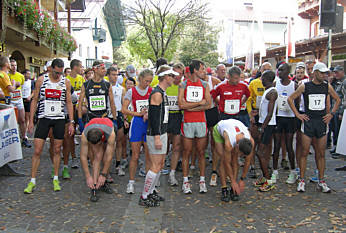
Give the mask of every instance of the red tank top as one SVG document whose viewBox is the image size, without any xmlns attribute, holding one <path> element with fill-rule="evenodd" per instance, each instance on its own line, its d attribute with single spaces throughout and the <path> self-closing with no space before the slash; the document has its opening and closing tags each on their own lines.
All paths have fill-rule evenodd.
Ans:
<svg viewBox="0 0 346 233">
<path fill-rule="evenodd" d="M 149 108 L 149 97 L 152 91 L 152 87 L 149 87 L 147 92 L 146 95 L 143 96 L 138 93 L 135 87 L 133 87 L 132 90 L 132 105 L 135 112 L 141 112 L 140 111 L 144 108 Z M 137 107 L 138 107 L 138 111 L 137 111 Z"/>
<path fill-rule="evenodd" d="M 85 127 L 86 129 L 89 126 L 94 124 L 105 125 L 111 128 L 113 128 L 113 124 L 111 120 L 107 118 L 94 118 L 88 122 Z"/>
<path fill-rule="evenodd" d="M 205 111 L 196 111 L 198 112 L 192 111 L 184 110 L 184 117 L 183 121 L 187 123 L 196 122 L 206 122 Z M 198 93 L 197 95 L 201 93 L 194 91 L 193 90 L 194 94 L 191 95 L 191 89 L 188 94 L 188 87 L 202 87 L 202 98 L 201 100 L 205 98 L 205 90 L 206 90 L 201 81 L 199 78 L 197 82 L 193 82 L 189 79 L 186 79 L 186 86 L 184 92 L 184 97 L 185 101 L 190 102 L 192 101 L 188 101 L 189 96 L 186 96 L 189 94 L 191 99 L 191 96 L 194 97 L 196 97 L 195 93 Z"/>
</svg>

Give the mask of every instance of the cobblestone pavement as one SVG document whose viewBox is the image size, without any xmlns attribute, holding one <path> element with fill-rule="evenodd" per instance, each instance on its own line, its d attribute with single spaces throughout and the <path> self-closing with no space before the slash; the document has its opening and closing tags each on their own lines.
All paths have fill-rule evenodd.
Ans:
<svg viewBox="0 0 346 233">
<path fill-rule="evenodd" d="M 128 176 L 120 177 L 112 173 L 115 182 L 112 186 L 114 194 L 100 193 L 100 199 L 96 204 L 89 201 L 89 191 L 86 186 L 81 168 L 71 170 L 72 180 L 61 180 L 62 191 L 54 193 L 50 177 L 51 167 L 46 145 L 41 161 L 35 193 L 26 196 L 23 191 L 29 179 L 33 149 L 23 149 L 24 159 L 10 165 L 18 171 L 24 173 L 26 177 L 0 177 L 0 231 L 9 232 L 133 232 L 346 232 L 346 215 L 345 211 L 346 195 L 346 185 L 345 172 L 336 172 L 333 168 L 345 164 L 344 160 L 332 160 L 328 152 L 326 167 L 327 182 L 333 189 L 332 194 L 325 194 L 316 190 L 316 184 L 307 183 L 307 189 L 305 193 L 296 193 L 296 185 L 290 185 L 284 184 L 289 171 L 279 170 L 280 178 L 276 189 L 267 193 L 259 193 L 252 185 L 253 179 L 246 179 L 247 187 L 238 202 L 222 203 L 220 199 L 220 187 L 208 187 L 208 194 L 198 194 L 198 179 L 196 175 L 192 181 L 192 195 L 185 195 L 181 193 L 181 172 L 177 172 L 177 177 L 180 182 L 178 187 L 171 187 L 167 184 L 168 176 L 161 175 L 160 194 L 167 198 L 160 207 L 148 209 L 138 206 L 139 195 L 143 186 L 143 178 L 137 176 L 135 187 L 136 194 L 130 195 L 125 193 Z M 309 155 L 307 177 L 313 174 L 314 165 L 313 156 Z M 207 180 L 209 181 L 211 165 L 208 164 Z"/>
</svg>

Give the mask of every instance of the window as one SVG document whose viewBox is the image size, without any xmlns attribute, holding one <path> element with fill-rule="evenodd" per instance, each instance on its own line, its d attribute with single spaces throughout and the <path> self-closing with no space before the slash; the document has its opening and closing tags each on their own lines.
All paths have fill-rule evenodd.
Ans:
<svg viewBox="0 0 346 233">
<path fill-rule="evenodd" d="M 82 57 L 83 56 L 82 53 L 83 55 L 82 50 L 82 44 L 79 44 L 79 56 Z"/>
</svg>

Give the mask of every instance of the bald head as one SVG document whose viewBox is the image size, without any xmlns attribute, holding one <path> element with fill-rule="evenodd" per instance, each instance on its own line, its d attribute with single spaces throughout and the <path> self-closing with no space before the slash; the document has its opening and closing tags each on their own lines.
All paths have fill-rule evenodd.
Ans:
<svg viewBox="0 0 346 233">
<path fill-rule="evenodd" d="M 272 65 L 268 62 L 264 62 L 261 66 L 261 69 L 260 70 L 262 74 L 263 72 L 268 70 L 272 70 Z"/>
</svg>

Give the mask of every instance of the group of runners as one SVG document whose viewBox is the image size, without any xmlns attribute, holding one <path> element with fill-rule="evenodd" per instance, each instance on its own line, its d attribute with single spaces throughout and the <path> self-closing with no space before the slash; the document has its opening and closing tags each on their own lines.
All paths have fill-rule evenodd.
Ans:
<svg viewBox="0 0 346 233">
<path fill-rule="evenodd" d="M 80 162 L 91 194 L 90 201 L 99 200 L 98 189 L 112 194 L 110 184 L 114 181 L 109 171 L 115 154 L 115 168 L 118 175 L 123 176 L 128 165 L 129 178 L 125 193 L 131 194 L 135 193 L 135 177 L 138 165 L 140 165 L 139 174 L 145 177 L 143 190 L 139 200 L 139 205 L 150 207 L 159 206 L 164 199 L 157 190 L 161 172 L 164 168 L 168 153 L 171 147 L 169 184 L 173 186 L 179 185 L 176 175 L 177 166 L 181 159 L 183 178 L 181 184 L 183 193 L 192 194 L 191 175 L 197 159 L 199 170 L 199 193 L 207 193 L 207 188 L 205 155 L 210 142 L 212 163 L 209 186 L 217 186 L 217 179 L 221 184 L 221 201 L 238 200 L 244 189 L 248 172 L 254 172 L 255 157 L 258 158 L 262 174 L 254 184 L 262 192 L 271 191 L 279 180 L 279 163 L 280 148 L 287 151 L 290 171 L 286 184 L 297 184 L 297 191 L 305 192 L 305 175 L 307 159 L 311 144 L 315 152 L 316 167 L 318 171 L 317 186 L 324 192 L 331 192 L 325 181 L 325 153 L 329 122 L 338 109 L 341 100 L 327 80 L 329 70 L 325 64 L 318 62 L 311 67 L 310 74 L 306 74 L 304 63 L 296 66 L 294 80 L 290 76 L 291 66 L 284 62 L 280 62 L 275 73 L 270 63 L 263 63 L 257 76 L 248 82 L 242 78 L 243 71 L 235 65 L 227 71 L 223 64 L 217 65 L 215 77 L 206 72 L 206 66 L 201 60 L 192 60 L 188 68 L 180 63 L 168 65 L 164 58 L 157 61 L 155 72 L 150 69 L 144 69 L 137 75 L 133 66 L 127 66 L 126 75 L 119 80 L 117 65 L 107 69 L 102 61 L 94 61 L 89 79 L 83 78 L 80 74 L 82 63 L 77 60 L 71 61 L 69 75 L 64 70 L 64 62 L 60 59 L 54 59 L 49 65 L 48 72 L 37 79 L 34 90 L 30 95 L 31 104 L 29 112 L 27 129 L 30 134 L 35 126 L 31 179 L 23 193 L 32 193 L 36 185 L 36 178 L 42 152 L 47 137 L 50 137 L 50 150 L 53 167 L 52 174 L 54 191 L 60 191 L 59 174 L 61 152 L 63 152 L 64 163 L 62 178 L 71 178 L 68 169 L 69 155 L 71 154 L 74 167 L 78 167 L 75 151 L 75 134 L 77 125 L 81 135 Z M 23 99 L 28 99 L 24 85 L 19 83 L 15 78 L 8 78 L 8 83 L 1 82 L 1 88 L 5 96 L 11 96 L 11 104 L 15 103 L 17 107 L 16 97 L 20 86 Z M 13 65 L 6 57 L 0 57 L 1 77 L 7 77 L 7 69 Z M 21 129 L 23 144 L 28 145 L 25 130 Z M 127 159 L 127 139 L 130 143 L 131 157 Z M 239 172 L 239 161 L 244 158 L 243 170 Z M 142 150 L 145 156 L 145 169 L 140 156 Z M 271 158 L 273 158 L 272 169 L 268 169 Z M 330 106 L 331 99 L 335 100 L 334 105 Z M 296 144 L 292 141 L 296 133 Z"/>
</svg>

